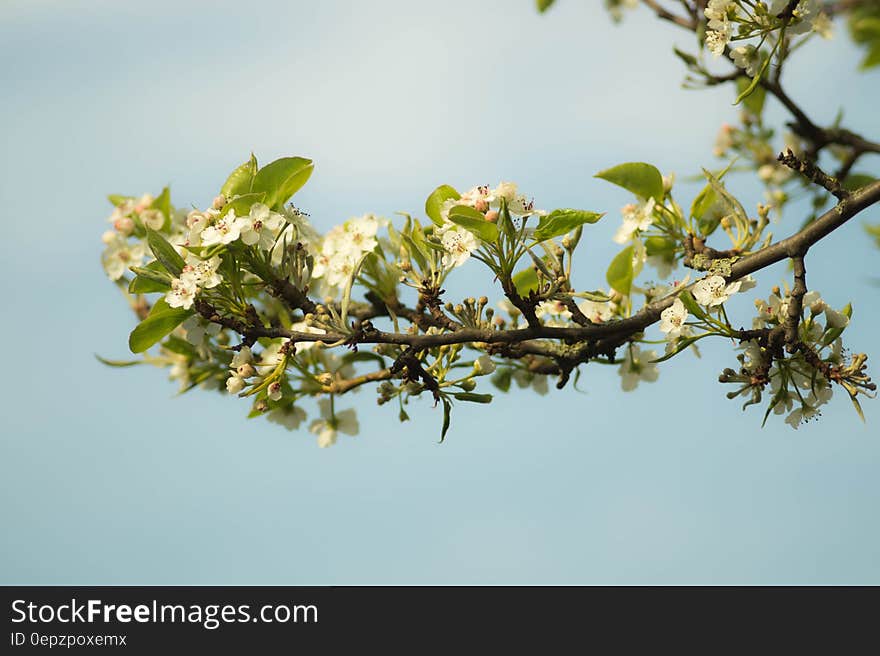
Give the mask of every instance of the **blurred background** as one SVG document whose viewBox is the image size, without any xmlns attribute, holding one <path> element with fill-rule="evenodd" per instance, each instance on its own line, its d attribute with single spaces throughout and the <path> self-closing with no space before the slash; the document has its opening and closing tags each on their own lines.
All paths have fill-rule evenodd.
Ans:
<svg viewBox="0 0 880 656">
<path fill-rule="evenodd" d="M 0 466 L 0 583 L 12 584 L 880 583 L 878 405 L 866 400 L 867 426 L 838 393 L 820 420 L 795 431 L 774 416 L 760 429 L 762 409 L 741 410 L 716 380 L 721 368 L 736 364 L 730 344 L 702 342 L 702 360 L 686 354 L 662 365 L 660 380 L 624 395 L 615 367 L 588 366 L 579 385 L 544 397 L 516 388 L 489 407 L 457 404 L 449 437 L 438 445 L 441 413 L 426 400 L 410 406 L 411 423 L 398 424 L 394 407 L 378 408 L 370 390 L 341 401 L 358 409 L 362 434 L 319 450 L 312 434 L 245 417 L 248 403 L 199 390 L 181 397 L 163 369 L 106 369 L 93 355 L 124 359 L 134 318 L 99 264 L 110 193 L 157 193 L 170 182 L 176 206 L 207 205 L 230 170 L 254 151 L 263 163 L 287 154 L 314 158 L 316 173 L 295 199 L 321 230 L 368 211 L 391 217 L 396 210 L 421 213 L 426 195 L 441 182 L 463 188 L 513 179 L 544 208 L 575 206 L 610 214 L 584 234 L 577 277 L 588 290 L 601 286 L 627 193 L 591 176 L 623 161 L 646 160 L 683 179 L 718 163 L 710 153 L 720 123 L 737 120 L 731 88 L 686 92 L 672 45 L 695 52 L 693 37 L 637 9 L 616 27 L 596 1 L 564 0 L 542 17 L 530 1 L 220 2 L 7 0 L 0 7 L 1 124 L 0 193 L 6 218 L 1 250 L 3 292 Z M 834 40 L 812 42 L 786 69 L 789 91 L 818 122 L 829 123 L 842 105 L 848 127 L 877 138 L 878 73 L 857 74 L 858 55 L 839 24 Z M 829 237 L 809 258 L 809 284 L 837 308 L 853 299 L 855 314 L 847 345 L 878 357 L 877 252 L 859 224 L 880 218 L 876 208 Z M 779 265 L 760 276 L 761 287 L 731 306 L 737 322 L 750 323 L 751 300 L 786 278 Z M 460 296 L 484 292 L 476 262 L 457 271 L 450 290 Z M 729 184 L 749 208 L 763 198 L 757 185 L 742 176 Z M 802 217 L 790 211 L 776 233 L 794 232 Z M 680 185 L 676 198 L 688 206 L 698 186 Z M 768 99 L 768 117 L 779 123 L 783 112 Z"/>
</svg>

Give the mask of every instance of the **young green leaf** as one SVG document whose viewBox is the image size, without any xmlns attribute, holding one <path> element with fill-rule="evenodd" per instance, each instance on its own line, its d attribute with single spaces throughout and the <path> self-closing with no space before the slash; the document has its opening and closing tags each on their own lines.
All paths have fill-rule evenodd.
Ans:
<svg viewBox="0 0 880 656">
<path fill-rule="evenodd" d="M 624 295 L 628 295 L 631 289 L 634 275 L 633 264 L 633 245 L 625 248 L 616 255 L 608 267 L 606 274 L 606 279 L 609 285 L 615 290 Z"/>
<path fill-rule="evenodd" d="M 115 194 L 108 194 L 107 198 L 111 204 L 115 207 L 119 206 L 127 201 L 134 200 L 134 197 L 125 195 Z"/>
<path fill-rule="evenodd" d="M 155 257 L 165 268 L 170 273 L 175 277 L 179 276 L 185 264 L 184 260 L 172 245 L 158 232 L 147 228 L 146 231 L 148 244 Z"/>
<path fill-rule="evenodd" d="M 506 369 L 499 369 L 490 379 L 491 383 L 502 392 L 508 392 L 511 386 L 512 378 L 512 370 L 508 368 Z"/>
<path fill-rule="evenodd" d="M 131 333 L 129 339 L 129 348 L 134 353 L 140 353 L 145 351 L 162 339 L 187 318 L 195 313 L 194 309 L 172 308 L 161 298 L 153 307 L 149 315 Z"/>
<path fill-rule="evenodd" d="M 497 240 L 499 233 L 497 226 L 493 223 L 486 220 L 484 215 L 478 211 L 468 206 L 459 205 L 449 209 L 449 220 L 454 223 L 464 228 L 485 242 L 489 243 L 493 243 Z"/>
<path fill-rule="evenodd" d="M 244 194 L 239 196 L 225 205 L 220 214 L 221 218 L 225 216 L 230 212 L 234 212 L 235 216 L 245 216 L 249 214 L 251 208 L 254 204 L 264 202 L 266 198 L 266 192 L 257 192 Z"/>
<path fill-rule="evenodd" d="M 136 294 L 143 294 L 157 292 L 167 292 L 170 288 L 170 283 L 149 278 L 137 274 L 131 281 L 128 288 L 129 293 Z"/>
<path fill-rule="evenodd" d="M 458 393 L 454 393 L 454 397 L 458 400 L 483 404 L 491 403 L 493 398 L 492 394 L 482 394 L 467 392 L 462 392 Z"/>
<path fill-rule="evenodd" d="M 642 198 L 647 199 L 652 197 L 658 202 L 662 201 L 664 194 L 663 180 L 660 172 L 657 168 L 650 164 L 639 162 L 621 164 L 597 173 L 594 177 L 604 179 L 633 193 Z"/>
<path fill-rule="evenodd" d="M 518 294 L 522 297 L 527 298 L 531 290 L 537 290 L 539 282 L 535 268 L 530 266 L 523 270 L 512 276 L 512 281 Z"/>
<path fill-rule="evenodd" d="M 286 157 L 274 161 L 258 170 L 253 180 L 251 191 L 255 193 L 264 192 L 266 205 L 273 209 L 279 209 L 307 182 L 313 171 L 314 167 L 312 160 L 300 157 Z"/>
<path fill-rule="evenodd" d="M 741 90 L 733 104 L 736 105 L 746 98 L 751 95 L 758 86 L 771 61 L 773 52 L 765 58 L 760 69 L 745 89 Z"/>
<path fill-rule="evenodd" d="M 460 194 L 452 187 L 448 185 L 440 185 L 430 194 L 426 200 L 425 207 L 426 215 L 430 218 L 432 222 L 439 226 L 443 224 L 443 220 L 441 216 L 442 207 L 447 200 L 452 199 L 456 200 L 460 199 Z"/>
<path fill-rule="evenodd" d="M 452 406 L 450 401 L 443 395 L 442 400 L 444 412 L 440 443 L 444 441 L 451 424 L 451 410 Z"/>
<path fill-rule="evenodd" d="M 143 360 L 128 361 L 112 360 L 106 359 L 94 353 L 96 359 L 104 365 L 114 367 L 121 368 L 144 364 Z"/>
<path fill-rule="evenodd" d="M 544 13 L 554 4 L 555 0 L 536 0 L 536 6 L 539 13 Z"/>
<path fill-rule="evenodd" d="M 699 335 L 686 338 L 679 341 L 673 350 L 658 358 L 650 361 L 653 363 L 661 363 L 673 357 L 693 344 L 705 337 L 713 335 L 724 335 L 724 333 L 716 332 L 710 332 Z"/>
<path fill-rule="evenodd" d="M 163 214 L 165 221 L 164 219 L 163 229 L 167 230 L 170 226 L 172 210 L 170 199 L 170 189 L 166 185 L 158 197 L 157 196 L 151 204 L 151 209 L 159 210 Z"/>
<path fill-rule="evenodd" d="M 258 170 L 256 157 L 252 153 L 250 159 L 236 168 L 229 176 L 220 191 L 221 196 L 228 198 L 238 195 L 250 193 L 253 180 Z"/>
<path fill-rule="evenodd" d="M 572 209 L 558 209 L 545 216 L 540 218 L 539 223 L 533 235 L 534 239 L 539 242 L 565 234 L 582 225 L 595 223 L 605 215 L 601 213 Z"/>
</svg>

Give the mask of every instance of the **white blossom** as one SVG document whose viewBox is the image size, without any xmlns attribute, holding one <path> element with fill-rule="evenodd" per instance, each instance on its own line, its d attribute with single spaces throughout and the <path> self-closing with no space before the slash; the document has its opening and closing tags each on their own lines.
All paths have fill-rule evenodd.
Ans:
<svg viewBox="0 0 880 656">
<path fill-rule="evenodd" d="M 115 236 L 108 244 L 102 256 L 102 263 L 105 271 L 110 279 L 114 281 L 120 279 L 131 266 L 140 266 L 143 262 L 146 253 L 146 249 L 143 243 L 139 242 L 130 243 L 127 239 L 121 236 Z"/>
<path fill-rule="evenodd" d="M 642 352 L 638 345 L 632 344 L 626 350 L 626 354 L 618 372 L 621 377 L 621 386 L 624 391 L 631 391 L 635 389 L 640 381 L 654 382 L 658 379 L 659 371 L 656 364 L 650 361 L 657 359 L 656 351 L 651 350 Z"/>
<path fill-rule="evenodd" d="M 191 344 L 195 346 L 199 346 L 203 344 L 206 337 L 212 337 L 218 335 L 221 329 L 220 325 L 207 321 L 197 314 L 188 318 L 181 326 L 185 333 L 185 339 Z"/>
<path fill-rule="evenodd" d="M 727 301 L 731 295 L 739 291 L 743 283 L 739 280 L 732 283 L 728 284 L 722 276 L 716 275 L 712 275 L 697 282 L 693 287 L 692 292 L 697 302 L 704 306 L 711 307 L 719 305 Z"/>
<path fill-rule="evenodd" d="M 218 219 L 214 224 L 207 227 L 202 231 L 200 237 L 202 245 L 207 246 L 222 244 L 229 244 L 239 239 L 242 230 L 246 228 L 250 225 L 249 219 L 245 217 L 236 217 L 234 210 L 230 209 L 226 215 Z"/>
<path fill-rule="evenodd" d="M 493 373 L 496 367 L 494 363 L 489 355 L 482 355 L 474 361 L 474 371 L 477 376 L 487 375 Z"/>
<path fill-rule="evenodd" d="M 662 311 L 660 316 L 661 320 L 659 328 L 661 332 L 665 333 L 667 340 L 673 340 L 681 336 L 683 328 L 686 328 L 685 323 L 688 316 L 687 310 L 681 300 L 677 297 L 672 305 Z"/>
<path fill-rule="evenodd" d="M 280 214 L 273 212 L 264 203 L 256 203 L 251 206 L 248 216 L 242 218 L 240 238 L 243 243 L 250 246 L 255 245 L 262 250 L 268 250 L 272 248 L 279 230 L 284 224 L 284 219 Z"/>
<path fill-rule="evenodd" d="M 655 208 L 655 201 L 653 197 L 644 203 L 639 205 L 633 204 L 628 205 L 622 208 L 623 222 L 612 239 L 617 243 L 622 244 L 627 242 L 640 231 L 644 231 L 650 228 L 653 222 L 653 212 Z"/>
<path fill-rule="evenodd" d="M 826 306 L 824 310 L 827 324 L 829 328 L 844 328 L 848 326 L 849 322 L 849 318 L 841 312 L 833 310 L 830 306 Z"/>
<path fill-rule="evenodd" d="M 308 430 L 318 436 L 318 447 L 326 448 L 335 444 L 339 432 L 353 436 L 359 432 L 359 426 L 354 409 L 350 409 L 333 413 L 331 403 L 328 399 L 321 399 L 318 403 L 322 417 L 313 421 Z"/>
<path fill-rule="evenodd" d="M 198 288 L 193 277 L 187 274 L 182 274 L 181 278 L 174 278 L 171 282 L 171 290 L 166 293 L 165 299 L 170 307 L 188 309 L 192 307 Z"/>
<path fill-rule="evenodd" d="M 543 301 L 536 306 L 535 311 L 536 318 L 542 319 L 543 324 L 550 327 L 563 327 L 567 325 L 572 315 L 564 302 L 556 300 Z"/>
<path fill-rule="evenodd" d="M 286 407 L 273 410 L 266 415 L 268 421 L 279 424 L 285 427 L 289 430 L 294 430 L 298 429 L 300 425 L 306 418 L 306 414 L 304 410 L 297 406 L 290 405 Z"/>
<path fill-rule="evenodd" d="M 582 313 L 593 323 L 602 323 L 611 319 L 614 315 L 614 305 L 611 301 L 605 302 L 599 302 L 586 299 L 577 302 L 577 304 Z"/>
<path fill-rule="evenodd" d="M 469 231 L 462 227 L 451 223 L 439 228 L 441 243 L 445 251 L 441 261 L 443 267 L 450 269 L 460 266 L 469 258 L 472 252 L 478 248 L 479 244 L 476 237 Z"/>
<path fill-rule="evenodd" d="M 753 45 L 748 44 L 746 45 L 737 47 L 732 49 L 731 53 L 734 64 L 738 67 L 744 70 L 749 77 L 754 77 L 757 73 L 758 67 L 760 63 L 760 59 L 758 51 Z"/>
<path fill-rule="evenodd" d="M 186 264 L 181 275 L 188 274 L 198 287 L 205 289 L 210 289 L 222 283 L 222 279 L 217 271 L 221 263 L 221 259 L 217 254 L 206 261 L 190 253 L 186 258 Z"/>
</svg>

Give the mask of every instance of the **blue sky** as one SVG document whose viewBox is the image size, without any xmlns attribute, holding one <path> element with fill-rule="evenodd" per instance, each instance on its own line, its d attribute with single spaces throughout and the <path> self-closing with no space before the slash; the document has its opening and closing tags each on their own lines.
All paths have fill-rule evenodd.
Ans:
<svg viewBox="0 0 880 656">
<path fill-rule="evenodd" d="M 700 361 L 688 355 L 666 363 L 659 381 L 624 396 L 614 368 L 589 366 L 580 387 L 540 397 L 524 391 L 499 396 L 491 408 L 457 406 L 448 442 L 437 445 L 440 413 L 422 401 L 403 425 L 367 391 L 351 398 L 361 417 L 361 435 L 321 451 L 310 434 L 245 419 L 245 404 L 203 391 L 179 397 L 162 370 L 107 370 L 92 355 L 123 358 L 133 319 L 98 263 L 110 192 L 137 194 L 171 184 L 176 205 L 207 204 L 228 171 L 254 151 L 263 162 L 290 153 L 314 158 L 316 173 L 297 199 L 322 229 L 364 212 L 420 211 L 426 195 L 441 182 L 461 187 L 514 179 L 544 207 L 576 206 L 610 213 L 584 237 L 577 278 L 589 289 L 601 285 L 625 193 L 591 176 L 615 163 L 644 159 L 684 178 L 715 162 L 710 151 L 719 124 L 736 119 L 729 90 L 685 91 L 671 45 L 694 49 L 689 36 L 636 11 L 615 27 L 596 3 L 567 0 L 542 17 L 528 0 L 413 2 L 143 2 L 13 0 L 0 9 L 0 66 L 5 91 L 0 107 L 5 146 L 0 153 L 0 193 L 7 216 L 2 244 L 4 376 L 0 381 L 4 426 L 0 443 L 1 582 L 121 584 L 574 583 L 880 583 L 880 532 L 875 519 L 880 490 L 876 403 L 864 402 L 868 425 L 860 423 L 845 398 L 835 398 L 820 421 L 796 432 L 777 421 L 760 430 L 760 410 L 742 413 L 715 381 L 721 369 L 735 363 L 729 344 L 706 344 Z M 830 122 L 844 101 L 848 127 L 876 134 L 877 73 L 857 74 L 855 52 L 839 30 L 835 41 L 810 45 L 787 72 L 791 92 L 817 121 Z M 847 333 L 852 350 L 872 352 L 877 321 L 876 251 L 855 221 L 810 253 L 808 280 L 836 307 L 854 300 L 856 320 Z M 749 207 L 761 198 L 756 186 L 744 178 L 731 184 Z M 460 296 L 478 293 L 466 267 L 449 289 Z M 779 265 L 761 277 L 761 296 L 786 275 Z M 775 228 L 779 236 L 794 230 L 801 218 L 793 214 Z M 749 299 L 732 307 L 748 323 Z M 689 204 L 693 191 L 684 185 L 678 199 Z"/>
</svg>

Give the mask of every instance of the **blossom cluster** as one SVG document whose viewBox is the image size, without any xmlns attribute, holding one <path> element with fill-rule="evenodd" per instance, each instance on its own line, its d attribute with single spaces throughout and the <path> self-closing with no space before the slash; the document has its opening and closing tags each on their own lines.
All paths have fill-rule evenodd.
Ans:
<svg viewBox="0 0 880 656">
<path fill-rule="evenodd" d="M 312 277 L 316 279 L 323 279 L 329 288 L 342 286 L 354 275 L 358 265 L 363 257 L 374 250 L 378 244 L 376 236 L 380 224 L 378 219 L 371 213 L 358 218 L 353 218 L 329 231 L 321 244 L 320 250 L 316 257 Z"/>
<path fill-rule="evenodd" d="M 486 221 L 493 223 L 497 222 L 502 203 L 506 204 L 507 209 L 513 217 L 542 216 L 547 212 L 535 208 L 532 200 L 519 192 L 517 184 L 510 182 L 502 182 L 492 189 L 487 185 L 476 186 L 461 194 L 459 198 L 449 198 L 443 204 L 440 210 L 441 224 L 436 231 L 445 252 L 442 258 L 442 266 L 447 269 L 453 269 L 465 263 L 480 244 L 479 240 L 472 232 L 450 220 L 449 213 L 452 208 L 458 206 L 467 206 L 483 214 Z"/>
<path fill-rule="evenodd" d="M 788 4 L 788 0 L 773 0 L 769 6 L 764 2 L 752 3 L 744 3 L 737 0 L 709 0 L 704 12 L 707 21 L 706 46 L 713 55 L 717 57 L 723 54 L 728 44 L 735 38 L 734 27 L 738 27 L 738 34 L 743 38 L 759 35 L 781 27 L 782 23 L 777 17 L 781 14 Z M 831 22 L 826 13 L 822 11 L 818 0 L 801 0 L 794 9 L 785 27 L 787 34 L 794 35 L 803 34 L 813 31 L 828 39 L 831 34 Z M 760 54 L 753 45 L 748 44 L 732 49 L 731 55 L 736 65 L 745 70 L 751 78 L 756 74 L 760 63 Z"/>
</svg>

